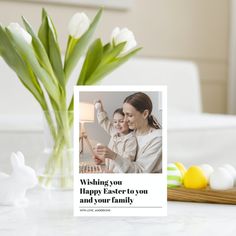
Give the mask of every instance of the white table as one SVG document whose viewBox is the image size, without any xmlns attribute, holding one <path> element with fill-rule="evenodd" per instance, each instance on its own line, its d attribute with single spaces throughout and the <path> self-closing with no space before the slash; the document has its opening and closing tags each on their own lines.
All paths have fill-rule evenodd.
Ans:
<svg viewBox="0 0 236 236">
<path fill-rule="evenodd" d="M 59 236 L 63 235 L 100 236 L 133 236 L 184 235 L 215 235 L 236 235 L 236 205 L 224 205 L 206 204 L 190 203 L 168 202 L 168 217 L 87 217 L 72 217 L 73 205 L 73 195 L 72 191 L 48 191 L 39 189 L 35 189 L 28 192 L 27 196 L 30 201 L 28 207 L 22 208 L 18 208 L 6 206 L 0 206 L 0 236 L 13 236 L 17 235 L 28 236 Z"/>
</svg>

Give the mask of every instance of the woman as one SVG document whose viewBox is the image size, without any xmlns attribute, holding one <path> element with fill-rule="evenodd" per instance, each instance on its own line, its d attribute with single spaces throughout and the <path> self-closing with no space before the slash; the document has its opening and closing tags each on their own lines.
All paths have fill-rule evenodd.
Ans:
<svg viewBox="0 0 236 236">
<path fill-rule="evenodd" d="M 96 148 L 97 155 L 95 159 L 98 164 L 102 162 L 107 158 L 111 159 L 114 163 L 118 172 L 127 173 L 158 173 L 162 171 L 162 134 L 160 126 L 157 121 L 152 114 L 152 104 L 151 100 L 147 94 L 141 92 L 137 92 L 129 96 L 124 100 L 123 107 L 123 111 L 125 115 L 125 121 L 127 122 L 130 129 L 134 130 L 137 138 L 138 146 L 138 150 L 135 161 L 128 160 L 123 158 L 111 150 L 107 147 L 99 144 Z"/>
</svg>

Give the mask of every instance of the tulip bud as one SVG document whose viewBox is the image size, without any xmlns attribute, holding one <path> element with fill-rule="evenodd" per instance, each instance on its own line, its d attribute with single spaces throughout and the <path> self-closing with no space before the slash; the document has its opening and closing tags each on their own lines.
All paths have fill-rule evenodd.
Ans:
<svg viewBox="0 0 236 236">
<path fill-rule="evenodd" d="M 32 40 L 32 38 L 30 34 L 17 23 L 10 23 L 7 28 L 11 33 L 16 34 L 26 41 L 29 44 L 31 44 Z"/>
<path fill-rule="evenodd" d="M 69 22 L 68 27 L 69 33 L 72 37 L 76 38 L 76 39 L 80 37 L 86 32 L 89 27 L 90 23 L 90 20 L 85 13 L 81 12 L 83 13 L 77 13 L 73 15 Z"/>
<path fill-rule="evenodd" d="M 133 32 L 129 30 L 126 28 L 121 29 L 117 27 L 112 31 L 111 37 L 111 41 L 114 42 L 115 45 L 117 45 L 123 42 L 126 42 L 126 44 L 121 54 L 125 54 L 137 45 L 137 43 L 134 36 Z"/>
</svg>

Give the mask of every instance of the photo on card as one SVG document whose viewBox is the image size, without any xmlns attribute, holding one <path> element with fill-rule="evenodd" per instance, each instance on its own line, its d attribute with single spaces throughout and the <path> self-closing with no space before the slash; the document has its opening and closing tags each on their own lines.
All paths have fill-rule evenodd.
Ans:
<svg viewBox="0 0 236 236">
<path fill-rule="evenodd" d="M 76 86 L 74 90 L 75 99 L 74 104 L 75 119 L 74 126 L 74 216 L 120 216 L 124 215 L 137 216 L 162 216 L 166 215 L 167 196 L 166 193 L 166 164 L 167 160 L 166 149 L 166 110 L 167 112 L 166 90 L 166 86 Z"/>
</svg>

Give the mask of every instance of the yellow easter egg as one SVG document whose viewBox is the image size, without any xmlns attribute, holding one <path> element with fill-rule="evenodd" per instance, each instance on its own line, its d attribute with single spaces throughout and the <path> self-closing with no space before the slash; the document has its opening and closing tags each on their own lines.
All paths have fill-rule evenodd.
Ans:
<svg viewBox="0 0 236 236">
<path fill-rule="evenodd" d="M 206 187 L 207 185 L 207 179 L 205 175 L 201 169 L 197 166 L 191 166 L 187 171 L 184 176 L 184 185 L 186 188 L 197 189 L 201 189 Z"/>
<path fill-rule="evenodd" d="M 179 162 L 176 162 L 174 163 L 180 171 L 182 175 L 183 179 L 186 172 L 186 169 L 184 165 L 183 164 Z"/>
</svg>

